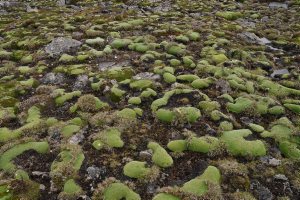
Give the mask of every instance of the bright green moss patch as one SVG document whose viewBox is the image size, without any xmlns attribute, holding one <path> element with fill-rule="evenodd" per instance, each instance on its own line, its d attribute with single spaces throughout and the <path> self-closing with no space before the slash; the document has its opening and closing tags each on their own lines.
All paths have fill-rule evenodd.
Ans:
<svg viewBox="0 0 300 200">
<path fill-rule="evenodd" d="M 175 118 L 176 117 L 174 112 L 166 109 L 159 109 L 156 111 L 156 115 L 157 119 L 162 120 L 160 121 L 171 123 Z"/>
<path fill-rule="evenodd" d="M 55 98 L 56 105 L 59 106 L 63 105 L 66 101 L 70 100 L 75 97 L 79 97 L 81 95 L 81 91 L 73 91 L 75 92 L 66 93 L 62 92 L 62 94 L 58 97 Z"/>
<path fill-rule="evenodd" d="M 148 148 L 152 150 L 153 152 L 152 161 L 157 165 L 160 167 L 165 168 L 169 167 L 173 165 L 173 161 L 172 157 L 168 154 L 166 150 L 157 143 L 155 142 L 151 142 L 149 143 L 148 144 Z"/>
<path fill-rule="evenodd" d="M 138 90 L 149 88 L 151 88 L 153 84 L 154 83 L 150 80 L 136 80 L 130 83 L 130 88 L 135 89 L 140 89 Z"/>
<path fill-rule="evenodd" d="M 69 180 L 65 182 L 63 189 L 63 191 L 59 194 L 59 198 L 66 199 L 75 199 L 79 197 L 79 196 L 83 194 L 83 191 L 81 187 L 76 183 L 74 179 L 69 179 Z"/>
<path fill-rule="evenodd" d="M 138 178 L 138 179 L 146 177 L 151 171 L 151 169 L 147 167 L 146 166 L 146 162 L 135 161 L 131 161 L 124 166 L 123 171 L 124 175 L 125 175 L 132 178 Z"/>
<path fill-rule="evenodd" d="M 182 152 L 186 150 L 187 150 L 188 142 L 185 140 L 172 140 L 174 141 L 170 141 L 167 146 L 168 148 L 169 149 L 174 152 Z"/>
<path fill-rule="evenodd" d="M 127 47 L 131 42 L 132 44 L 132 41 L 128 39 L 115 39 L 111 44 L 112 47 L 118 49 L 124 48 Z"/>
<path fill-rule="evenodd" d="M 153 199 L 154 200 L 179 200 L 181 199 L 173 195 L 165 193 L 159 193 L 161 194 L 157 194 Z"/>
<path fill-rule="evenodd" d="M 203 174 L 187 182 L 183 185 L 182 189 L 184 192 L 192 194 L 197 196 L 201 196 L 207 192 L 209 188 L 208 189 L 208 184 L 211 183 L 217 185 L 219 185 L 221 180 L 221 176 L 220 172 L 216 167 L 212 166 L 208 166 L 208 167 L 203 173 Z"/>
<path fill-rule="evenodd" d="M 98 133 L 94 138 L 96 139 L 93 143 L 93 147 L 98 150 L 99 150 L 106 146 L 109 147 L 114 148 L 120 148 L 124 146 L 124 143 L 121 138 L 121 133 L 118 129 L 114 128 L 110 128 L 108 129 L 107 129 Z"/>
<path fill-rule="evenodd" d="M 104 190 L 103 197 L 104 200 L 119 200 L 123 199 L 128 200 L 139 200 L 141 199 L 139 195 L 139 194 L 136 193 L 127 186 L 121 183 L 113 183 L 110 185 Z"/>
<path fill-rule="evenodd" d="M 246 137 L 252 134 L 251 130 L 245 129 L 241 129 L 239 130 L 227 131 L 223 132 L 222 136 L 221 136 L 220 140 L 224 142 L 229 153 L 236 156 L 247 156 L 251 157 L 262 156 L 266 155 L 266 148 L 264 144 L 261 140 L 248 141 L 243 138 Z"/>
<path fill-rule="evenodd" d="M 202 137 L 193 137 L 190 139 L 189 139 L 187 147 L 188 145 L 188 150 L 196 152 L 205 153 L 211 152 L 217 150 L 219 147 L 219 143 L 220 145 L 219 139 L 214 137 L 208 136 L 204 136 Z"/>
<path fill-rule="evenodd" d="M 171 110 L 162 108 L 157 110 L 155 114 L 158 120 L 165 122 L 170 123 L 175 121 L 183 123 L 193 123 L 197 121 L 201 116 L 201 114 L 200 110 L 194 107 L 177 107 L 179 108 L 174 108 Z"/>
</svg>

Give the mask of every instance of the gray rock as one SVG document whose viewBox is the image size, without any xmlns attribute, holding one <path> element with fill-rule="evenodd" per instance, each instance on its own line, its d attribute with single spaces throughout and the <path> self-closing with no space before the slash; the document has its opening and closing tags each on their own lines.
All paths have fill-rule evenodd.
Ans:
<svg viewBox="0 0 300 200">
<path fill-rule="evenodd" d="M 251 182 L 250 187 L 250 188 L 253 192 L 253 193 L 258 200 L 272 200 L 274 197 L 270 190 L 266 187 L 262 185 L 259 181 L 255 180 Z"/>
<path fill-rule="evenodd" d="M 147 184 L 147 193 L 150 194 L 154 194 L 156 191 L 155 185 L 153 184 Z"/>
<path fill-rule="evenodd" d="M 136 80 L 145 79 L 154 80 L 158 80 L 160 79 L 160 75 L 155 74 L 150 72 L 144 72 L 140 73 L 132 77 L 132 78 Z"/>
<path fill-rule="evenodd" d="M 260 161 L 264 164 L 268 165 L 269 166 L 275 167 L 280 165 L 281 164 L 281 160 L 279 160 L 270 156 L 264 156 L 260 158 Z"/>
<path fill-rule="evenodd" d="M 268 16 L 265 16 L 261 18 L 261 22 L 268 22 L 270 20 Z"/>
<path fill-rule="evenodd" d="M 116 63 L 114 62 L 107 61 L 109 62 L 102 62 L 98 64 L 98 68 L 100 71 L 104 71 L 111 68 L 115 66 Z"/>
<path fill-rule="evenodd" d="M 272 166 L 279 166 L 281 164 L 281 160 L 275 159 L 276 158 L 272 158 L 270 159 L 269 160 L 269 165 Z"/>
<path fill-rule="evenodd" d="M 44 191 L 46 188 L 46 186 L 42 184 L 40 184 L 39 189 Z"/>
<path fill-rule="evenodd" d="M 89 179 L 95 180 L 100 178 L 104 178 L 106 175 L 107 170 L 106 169 L 104 166 L 99 168 L 100 167 L 91 166 L 86 169 L 88 178 Z"/>
<path fill-rule="evenodd" d="M 266 38 L 261 38 L 254 34 L 255 33 L 248 32 L 245 32 L 238 34 L 239 37 L 249 43 L 263 45 L 269 44 L 272 42 L 270 41 Z"/>
<path fill-rule="evenodd" d="M 89 80 L 87 75 L 82 75 L 78 76 L 76 81 L 75 82 L 73 88 L 75 90 L 81 90 L 88 85 Z"/>
<path fill-rule="evenodd" d="M 38 9 L 35 7 L 32 8 L 30 5 L 27 5 L 26 8 L 26 12 L 38 12 Z"/>
<path fill-rule="evenodd" d="M 0 1 L 0 8 L 6 8 L 19 7 L 24 5 L 20 2 L 16 1 Z"/>
<path fill-rule="evenodd" d="M 93 167 L 88 167 L 87 169 L 88 177 L 91 179 L 95 179 L 99 178 L 100 174 L 100 168 L 96 167 L 91 166 Z"/>
<path fill-rule="evenodd" d="M 41 79 L 41 81 L 44 85 L 45 84 L 51 84 L 55 85 L 57 84 L 61 84 L 65 82 L 65 78 L 64 74 L 59 73 L 55 73 L 52 72 L 48 73 Z"/>
<path fill-rule="evenodd" d="M 220 89 L 222 93 L 230 93 L 232 90 L 228 82 L 222 79 L 220 79 L 216 81 L 216 89 Z"/>
<path fill-rule="evenodd" d="M 64 0 L 58 0 L 57 3 L 58 6 L 65 6 L 66 5 L 66 1 Z"/>
<path fill-rule="evenodd" d="M 283 174 L 276 174 L 274 177 L 275 180 L 286 181 L 288 181 L 288 178 Z"/>
<path fill-rule="evenodd" d="M 235 21 L 240 25 L 244 27 L 251 28 L 255 28 L 256 26 L 257 25 L 253 22 L 249 21 L 245 19 L 239 19 Z"/>
<path fill-rule="evenodd" d="M 45 179 L 48 178 L 49 178 L 49 173 L 48 172 L 34 171 L 32 172 L 32 176 L 42 178 L 44 179 L 45 177 Z"/>
<path fill-rule="evenodd" d="M 143 160 L 151 159 L 152 158 L 152 154 L 150 150 L 144 150 L 146 151 L 142 151 L 139 153 L 139 157 Z"/>
<path fill-rule="evenodd" d="M 276 2 L 273 2 L 269 3 L 269 8 L 274 9 L 283 8 L 284 9 L 288 9 L 288 5 L 285 3 Z"/>
<path fill-rule="evenodd" d="M 288 70 L 286 69 L 280 69 L 278 70 L 274 70 L 274 71 L 270 76 L 273 78 L 283 75 L 288 74 L 289 75 L 290 74 Z"/>
<path fill-rule="evenodd" d="M 80 41 L 65 37 L 57 37 L 59 38 L 54 38 L 51 43 L 47 44 L 45 48 L 45 52 L 51 56 L 59 56 L 60 54 L 69 52 L 76 51 L 82 44 Z"/>
<path fill-rule="evenodd" d="M 69 139 L 69 143 L 72 144 L 78 144 L 82 142 L 84 138 L 84 135 L 81 133 L 79 133 L 74 135 Z"/>
</svg>

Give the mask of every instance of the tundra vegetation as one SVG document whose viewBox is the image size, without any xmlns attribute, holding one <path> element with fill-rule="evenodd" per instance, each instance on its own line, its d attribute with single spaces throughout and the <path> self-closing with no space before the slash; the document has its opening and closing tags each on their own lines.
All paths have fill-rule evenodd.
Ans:
<svg viewBox="0 0 300 200">
<path fill-rule="evenodd" d="M 109 200 L 248 200 L 263 199 L 290 200 L 299 199 L 300 193 L 300 1 L 228 0 L 224 1 L 208 0 L 53 0 L 46 1 L 27 0 L 0 1 L 0 200 L 74 200 L 78 199 Z"/>
</svg>

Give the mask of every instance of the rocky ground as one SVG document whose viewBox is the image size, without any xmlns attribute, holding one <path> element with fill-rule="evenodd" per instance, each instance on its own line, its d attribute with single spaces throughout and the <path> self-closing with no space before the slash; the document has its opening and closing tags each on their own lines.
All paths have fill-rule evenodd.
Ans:
<svg viewBox="0 0 300 200">
<path fill-rule="evenodd" d="M 275 2 L 250 0 L 246 1 L 172 0 L 118 1 L 72 0 L 25 1 L 0 1 L 0 200 L 52 200 L 56 199 L 73 200 L 77 199 L 110 200 L 209 200 L 255 200 L 300 200 L 300 7 L 299 0 Z"/>
</svg>

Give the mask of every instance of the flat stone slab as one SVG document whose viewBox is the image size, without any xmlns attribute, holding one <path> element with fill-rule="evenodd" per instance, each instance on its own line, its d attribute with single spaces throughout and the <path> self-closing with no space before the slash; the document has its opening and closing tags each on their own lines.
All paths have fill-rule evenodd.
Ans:
<svg viewBox="0 0 300 200">
<path fill-rule="evenodd" d="M 284 9 L 288 9 L 288 5 L 285 3 L 275 2 L 271 2 L 269 5 L 270 8 L 273 9 L 283 8 Z"/>
<path fill-rule="evenodd" d="M 51 43 L 47 44 L 45 48 L 45 52 L 49 54 L 51 56 L 59 56 L 60 54 L 69 52 L 76 51 L 82 44 L 80 41 L 65 37 L 57 37 L 59 38 L 54 38 Z"/>
</svg>

